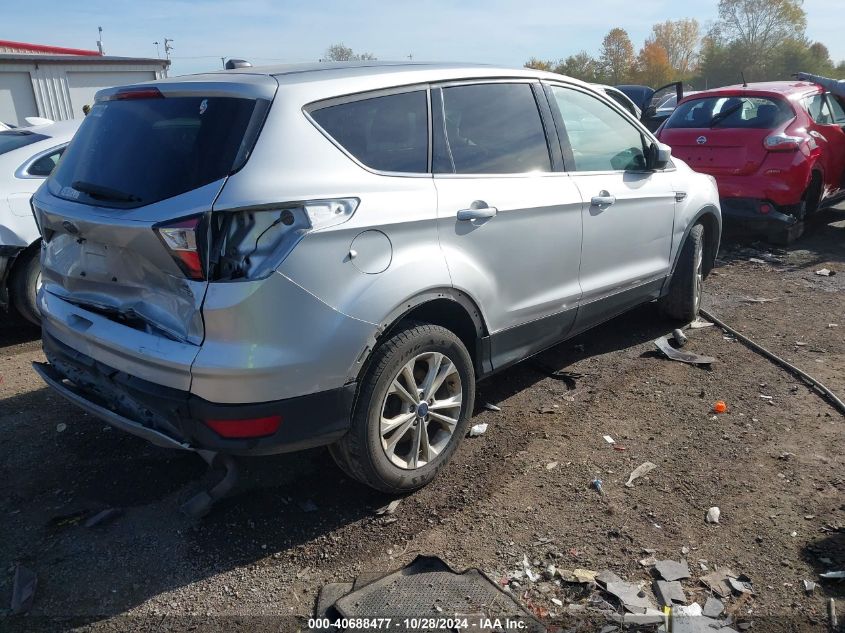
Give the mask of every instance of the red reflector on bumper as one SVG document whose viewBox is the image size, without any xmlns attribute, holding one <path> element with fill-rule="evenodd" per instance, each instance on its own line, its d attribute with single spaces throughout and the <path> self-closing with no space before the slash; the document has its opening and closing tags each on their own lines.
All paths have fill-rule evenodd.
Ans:
<svg viewBox="0 0 845 633">
<path fill-rule="evenodd" d="M 222 420 L 206 420 L 205 424 L 221 436 L 225 438 L 254 438 L 268 436 L 274 434 L 279 428 L 282 418 L 280 415 L 264 417 L 244 419 Z"/>
</svg>

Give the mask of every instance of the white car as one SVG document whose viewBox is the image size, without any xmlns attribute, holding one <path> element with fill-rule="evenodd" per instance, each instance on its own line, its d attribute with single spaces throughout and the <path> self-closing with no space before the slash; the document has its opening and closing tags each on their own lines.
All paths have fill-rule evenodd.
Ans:
<svg viewBox="0 0 845 633">
<path fill-rule="evenodd" d="M 40 277 L 39 258 L 40 235 L 30 205 L 30 198 L 55 166 L 82 121 L 71 121 L 62 122 L 0 131 L 0 305 L 7 308 L 12 304 L 25 319 L 37 324 L 41 320 L 35 302 L 35 293 Z"/>
</svg>

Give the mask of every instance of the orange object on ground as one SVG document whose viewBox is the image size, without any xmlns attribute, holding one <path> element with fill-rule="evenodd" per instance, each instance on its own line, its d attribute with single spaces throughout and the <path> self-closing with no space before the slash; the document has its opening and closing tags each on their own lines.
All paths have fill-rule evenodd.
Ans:
<svg viewBox="0 0 845 633">
<path fill-rule="evenodd" d="M 715 403 L 713 407 L 713 411 L 717 413 L 722 413 L 726 412 L 727 408 L 727 406 L 725 402 L 720 400 Z"/>
</svg>

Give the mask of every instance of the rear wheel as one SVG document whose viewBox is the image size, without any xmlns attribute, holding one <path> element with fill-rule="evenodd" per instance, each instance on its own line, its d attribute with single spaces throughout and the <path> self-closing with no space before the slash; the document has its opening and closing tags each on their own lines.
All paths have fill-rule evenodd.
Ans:
<svg viewBox="0 0 845 633">
<path fill-rule="evenodd" d="M 15 264 L 9 284 L 11 302 L 20 315 L 28 321 L 36 325 L 40 325 L 40 314 L 37 307 L 36 299 L 37 291 L 41 284 L 40 253 L 38 249 L 32 249 L 21 254 Z"/>
<path fill-rule="evenodd" d="M 691 230 L 681 249 L 675 271 L 670 281 L 669 291 L 659 302 L 661 310 L 668 317 L 685 322 L 693 321 L 697 317 L 700 307 L 703 286 L 704 272 L 704 226 L 697 223 Z"/>
<path fill-rule="evenodd" d="M 370 368 L 362 382 L 349 433 L 329 450 L 341 469 L 353 478 L 378 490 L 396 494 L 415 490 L 429 483 L 449 460 L 465 434 L 473 406 L 475 391 L 475 376 L 469 352 L 456 335 L 443 327 L 426 324 L 412 324 L 389 337 L 375 352 Z"/>
</svg>

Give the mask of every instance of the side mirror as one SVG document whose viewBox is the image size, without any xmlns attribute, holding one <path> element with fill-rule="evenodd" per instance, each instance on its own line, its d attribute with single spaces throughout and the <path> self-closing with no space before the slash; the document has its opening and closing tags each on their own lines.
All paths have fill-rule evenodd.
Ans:
<svg viewBox="0 0 845 633">
<path fill-rule="evenodd" d="M 671 155 L 671 147 L 662 143 L 657 142 L 653 142 L 649 147 L 647 159 L 647 165 L 650 170 L 657 170 L 664 169 L 669 163 Z"/>
</svg>

